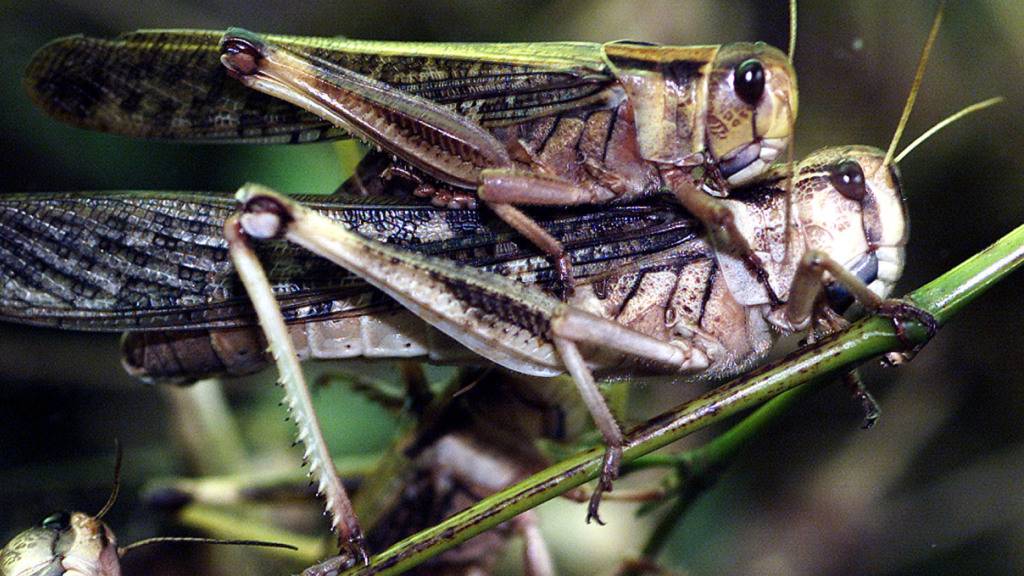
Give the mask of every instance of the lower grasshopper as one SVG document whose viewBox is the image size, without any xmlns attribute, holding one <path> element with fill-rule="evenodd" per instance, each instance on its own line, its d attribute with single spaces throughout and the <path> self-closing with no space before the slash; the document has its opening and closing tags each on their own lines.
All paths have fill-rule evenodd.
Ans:
<svg viewBox="0 0 1024 576">
<path fill-rule="evenodd" d="M 120 484 L 121 451 L 118 446 L 113 489 L 107 501 L 97 514 L 61 511 L 46 517 L 41 523 L 18 534 L 0 550 L 0 576 L 121 576 L 120 560 L 127 552 L 145 546 L 165 542 L 198 542 L 211 544 L 257 546 L 296 549 L 286 544 L 253 540 L 224 540 L 189 537 L 158 537 L 142 540 L 120 548 L 113 532 L 102 519 L 112 508 L 116 501 Z"/>
</svg>

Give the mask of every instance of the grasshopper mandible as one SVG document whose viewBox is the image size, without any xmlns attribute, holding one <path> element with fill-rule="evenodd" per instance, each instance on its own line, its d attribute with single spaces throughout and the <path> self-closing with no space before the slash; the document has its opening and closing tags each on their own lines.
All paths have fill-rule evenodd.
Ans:
<svg viewBox="0 0 1024 576">
<path fill-rule="evenodd" d="M 762 43 L 680 47 L 638 43 L 444 44 L 402 43 L 256 35 L 239 29 L 227 33 L 196 31 L 138 31 L 110 41 L 79 37 L 57 40 L 40 50 L 26 76 L 33 99 L 52 115 L 76 125 L 137 136 L 200 141 L 309 142 L 351 133 L 396 157 L 388 171 L 418 181 L 417 193 L 449 207 L 472 206 L 479 197 L 505 222 L 543 249 L 556 262 L 564 292 L 572 290 L 571 263 L 561 244 L 515 205 L 568 205 L 630 201 L 668 188 L 697 216 L 726 230 L 727 241 L 736 243 L 753 268 L 760 266 L 726 212 L 701 189 L 721 194 L 762 174 L 788 145 L 797 110 L 796 78 L 787 55 Z M 227 75 L 255 90 L 249 93 Z M 197 74 L 200 82 L 180 81 Z"/>
<path fill-rule="evenodd" d="M 165 542 L 199 542 L 213 544 L 254 546 L 297 549 L 287 544 L 254 540 L 225 540 L 191 537 L 154 537 L 119 547 L 113 531 L 102 519 L 111 509 L 116 501 L 120 486 L 121 450 L 118 444 L 113 488 L 107 501 L 97 514 L 91 515 L 81 512 L 62 511 L 47 516 L 41 523 L 18 534 L 0 550 L 0 576 L 121 576 L 120 560 L 127 552 L 144 546 Z"/>
</svg>

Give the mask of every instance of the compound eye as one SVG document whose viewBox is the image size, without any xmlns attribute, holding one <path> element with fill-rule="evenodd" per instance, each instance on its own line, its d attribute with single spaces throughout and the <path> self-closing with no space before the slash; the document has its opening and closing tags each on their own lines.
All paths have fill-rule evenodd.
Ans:
<svg viewBox="0 0 1024 576">
<path fill-rule="evenodd" d="M 866 196 L 865 179 L 861 166 L 856 161 L 850 160 L 846 160 L 837 165 L 833 170 L 830 176 L 831 183 L 843 196 L 855 201 L 859 202 Z"/>
<path fill-rule="evenodd" d="M 761 63 L 755 59 L 749 59 L 739 64 L 734 71 L 734 90 L 741 100 L 750 105 L 755 105 L 760 99 L 764 92 L 765 80 L 765 72 Z"/>
<path fill-rule="evenodd" d="M 65 511 L 60 511 L 49 516 L 42 521 L 42 525 L 44 528 L 56 531 L 63 532 L 69 529 L 71 516 L 69 512 Z"/>
</svg>

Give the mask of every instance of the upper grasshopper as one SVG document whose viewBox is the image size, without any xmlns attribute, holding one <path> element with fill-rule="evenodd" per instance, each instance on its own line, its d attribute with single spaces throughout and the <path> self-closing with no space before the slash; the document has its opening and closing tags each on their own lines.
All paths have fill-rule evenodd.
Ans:
<svg viewBox="0 0 1024 576">
<path fill-rule="evenodd" d="M 54 41 L 38 52 L 26 75 L 32 99 L 54 116 L 79 126 L 137 136 L 197 141 L 306 142 L 353 134 L 395 157 L 387 172 L 417 181 L 417 193 L 449 207 L 472 206 L 478 198 L 556 261 L 565 293 L 572 292 L 571 263 L 561 244 L 515 205 L 571 205 L 630 201 L 668 188 L 699 218 L 727 229 L 729 239 L 756 269 L 759 264 L 725 212 L 701 191 L 719 195 L 762 174 L 788 145 L 797 111 L 796 76 L 785 54 L 762 43 L 683 47 L 636 43 L 434 44 L 265 36 L 233 28 L 226 33 L 198 31 L 139 31 L 108 41 L 77 36 Z"/>
</svg>

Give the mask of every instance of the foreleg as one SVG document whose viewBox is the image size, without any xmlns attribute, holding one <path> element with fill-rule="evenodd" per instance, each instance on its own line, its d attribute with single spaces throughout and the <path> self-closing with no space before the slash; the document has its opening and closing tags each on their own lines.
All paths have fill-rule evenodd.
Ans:
<svg viewBox="0 0 1024 576">
<path fill-rule="evenodd" d="M 826 254 L 819 251 L 809 251 L 803 257 L 795 275 L 789 293 L 789 300 L 786 306 L 784 317 L 789 324 L 796 326 L 804 325 L 811 317 L 818 295 L 824 286 L 824 274 L 828 273 L 832 281 L 844 286 L 868 312 L 892 318 L 898 337 L 915 354 L 924 344 L 912 346 L 906 341 L 904 324 L 905 320 L 916 320 L 928 330 L 928 340 L 937 333 L 938 324 L 932 315 L 911 303 L 897 299 L 883 299 L 876 294 L 859 278 Z"/>
<path fill-rule="evenodd" d="M 737 226 L 732 212 L 717 198 L 703 191 L 688 170 L 677 169 L 663 172 L 667 183 L 682 206 L 705 224 L 712 233 L 712 238 L 717 238 L 720 244 L 743 260 L 747 268 L 764 288 L 772 304 L 777 305 L 783 303 L 776 294 L 770 284 L 767 270 Z"/>
</svg>

